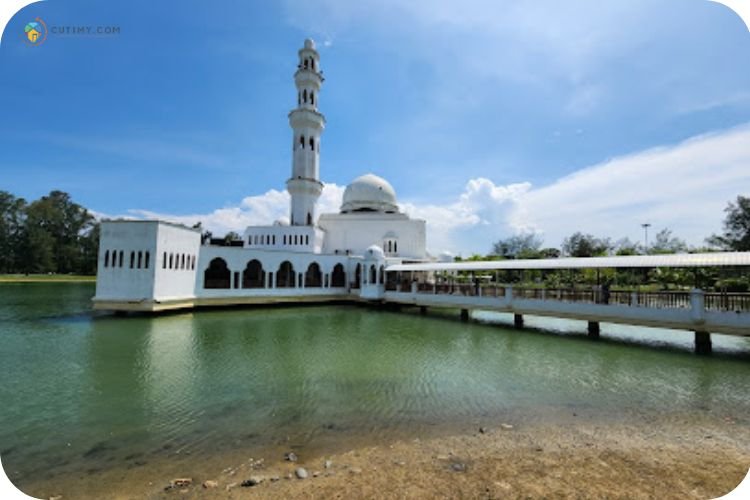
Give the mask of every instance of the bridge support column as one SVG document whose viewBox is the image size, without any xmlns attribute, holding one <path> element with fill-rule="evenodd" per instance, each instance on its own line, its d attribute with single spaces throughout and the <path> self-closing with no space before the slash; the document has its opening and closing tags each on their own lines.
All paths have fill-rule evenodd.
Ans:
<svg viewBox="0 0 750 500">
<path fill-rule="evenodd" d="M 712 344 L 710 334 L 709 332 L 701 331 L 695 331 L 695 353 L 701 355 L 706 355 L 711 354 L 712 350 Z"/>
<path fill-rule="evenodd" d="M 599 322 L 593 321 L 589 321 L 588 324 L 588 337 L 592 339 L 599 339 L 600 335 L 600 326 Z"/>
<path fill-rule="evenodd" d="M 470 321 L 469 320 L 469 310 L 467 309 L 461 309 L 460 316 L 461 321 L 466 322 Z"/>
<path fill-rule="evenodd" d="M 427 311 L 427 307 L 425 306 L 420 306 L 419 310 L 421 315 L 426 315 Z"/>
<path fill-rule="evenodd" d="M 524 322 L 523 315 L 521 314 L 514 314 L 514 327 L 518 329 L 522 329 L 524 326 Z"/>
</svg>

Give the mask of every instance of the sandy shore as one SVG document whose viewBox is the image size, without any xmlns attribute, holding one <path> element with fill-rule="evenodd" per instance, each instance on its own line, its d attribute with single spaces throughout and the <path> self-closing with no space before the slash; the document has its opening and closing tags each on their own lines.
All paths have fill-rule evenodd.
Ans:
<svg viewBox="0 0 750 500">
<path fill-rule="evenodd" d="M 110 469 L 100 473 L 55 479 L 23 487 L 26 492 L 43 499 L 61 495 L 63 499 L 156 498 L 540 498 L 714 498 L 730 492 L 744 478 L 750 466 L 750 425 L 723 416 L 682 422 L 654 420 L 635 424 L 590 421 L 574 417 L 551 424 L 493 421 L 445 435 L 365 445 L 333 453 L 298 452 L 298 462 L 284 461 L 284 447 L 262 450 L 238 450 L 231 454 L 199 460 L 184 457 L 137 468 Z M 169 488 L 171 479 L 190 478 L 192 483 Z M 296 468 L 305 468 L 308 478 L 297 479 Z"/>
</svg>

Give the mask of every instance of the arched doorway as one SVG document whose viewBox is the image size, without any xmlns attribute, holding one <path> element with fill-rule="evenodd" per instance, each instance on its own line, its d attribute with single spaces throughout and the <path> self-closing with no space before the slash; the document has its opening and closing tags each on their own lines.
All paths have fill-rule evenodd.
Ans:
<svg viewBox="0 0 750 500">
<path fill-rule="evenodd" d="M 385 275 L 384 266 L 381 265 L 379 269 L 379 282 L 381 285 L 384 284 L 385 280 L 384 273 Z"/>
<path fill-rule="evenodd" d="M 346 287 L 346 275 L 344 270 L 344 266 L 341 264 L 337 264 L 333 269 L 331 277 L 331 287 Z"/>
<path fill-rule="evenodd" d="M 209 289 L 230 289 L 230 280 L 231 274 L 225 261 L 220 258 L 215 258 L 210 262 L 209 266 L 204 273 L 204 288 Z"/>
<path fill-rule="evenodd" d="M 292 288 L 296 287 L 296 275 L 293 266 L 289 261 L 285 261 L 281 263 L 277 272 L 276 281 L 277 279 L 276 286 L 278 288 Z"/>
<path fill-rule="evenodd" d="M 368 284 L 377 284 L 377 275 L 376 266 L 371 264 L 370 269 L 369 280 Z"/>
<path fill-rule="evenodd" d="M 242 275 L 242 288 L 265 288 L 265 273 L 263 270 L 262 264 L 258 260 L 254 259 L 254 260 L 249 261 Z"/>
<path fill-rule="evenodd" d="M 309 265 L 305 274 L 304 283 L 304 287 L 322 287 L 322 274 L 319 266 L 315 261 Z"/>
<path fill-rule="evenodd" d="M 355 280 L 353 286 L 353 288 L 360 288 L 361 286 L 361 277 L 362 271 L 361 264 L 358 263 L 355 269 Z"/>
</svg>

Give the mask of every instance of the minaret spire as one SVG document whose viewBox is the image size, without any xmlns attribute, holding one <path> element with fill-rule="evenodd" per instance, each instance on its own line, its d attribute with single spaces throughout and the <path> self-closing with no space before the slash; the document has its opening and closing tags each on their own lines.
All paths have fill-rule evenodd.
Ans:
<svg viewBox="0 0 750 500">
<path fill-rule="evenodd" d="M 316 220 L 316 204 L 323 186 L 319 179 L 320 138 L 325 126 L 325 117 L 317 110 L 319 99 L 319 93 L 324 80 L 319 67 L 319 55 L 315 48 L 315 43 L 310 39 L 306 39 L 303 48 L 298 51 L 299 59 L 298 68 L 294 75 L 298 107 L 289 113 L 289 120 L 293 133 L 292 175 L 287 182 L 287 189 L 291 197 L 291 211 L 290 218 L 291 224 L 297 226 L 314 225 Z"/>
</svg>

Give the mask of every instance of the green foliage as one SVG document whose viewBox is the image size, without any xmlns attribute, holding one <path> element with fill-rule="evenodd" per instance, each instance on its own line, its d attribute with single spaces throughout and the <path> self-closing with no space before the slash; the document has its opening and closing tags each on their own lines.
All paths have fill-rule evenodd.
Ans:
<svg viewBox="0 0 750 500">
<path fill-rule="evenodd" d="M 738 196 L 736 203 L 730 202 L 725 210 L 726 216 L 723 224 L 724 228 L 724 232 L 720 235 L 713 235 L 706 239 L 707 243 L 713 246 L 730 251 L 750 251 L 750 197 Z"/>
<path fill-rule="evenodd" d="M 563 255 L 574 257 L 587 257 L 602 256 L 607 254 L 613 248 L 609 238 L 597 238 L 589 234 L 584 234 L 578 231 L 569 237 L 564 239 L 562 246 Z"/>
<path fill-rule="evenodd" d="M 513 258 L 520 259 L 537 258 L 541 257 L 539 250 L 543 242 L 542 238 L 538 235 L 534 233 L 522 233 L 498 241 L 493 245 L 492 254 L 505 258 Z"/>
<path fill-rule="evenodd" d="M 0 192 L 0 272 L 9 273 L 58 273 L 95 274 L 99 239 L 98 225 L 92 215 L 83 207 L 73 202 L 68 193 L 53 190 L 50 194 L 28 204 L 22 199 L 17 198 L 6 192 Z"/>
<path fill-rule="evenodd" d="M 653 244 L 649 250 L 649 253 L 656 254 L 672 254 L 687 251 L 687 244 L 682 240 L 676 237 L 672 236 L 672 230 L 665 228 L 660 231 L 656 236 Z"/>
</svg>

